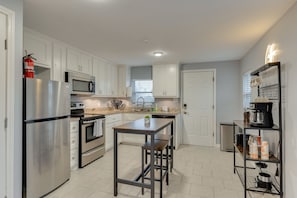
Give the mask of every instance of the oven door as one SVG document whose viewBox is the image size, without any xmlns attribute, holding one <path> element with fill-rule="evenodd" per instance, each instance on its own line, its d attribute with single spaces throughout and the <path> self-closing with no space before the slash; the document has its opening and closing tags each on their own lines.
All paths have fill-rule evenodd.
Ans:
<svg viewBox="0 0 297 198">
<path fill-rule="evenodd" d="M 101 119 L 100 118 L 101 122 L 97 122 L 96 118 L 95 120 L 86 121 L 82 121 L 81 126 L 81 132 L 80 136 L 81 146 L 81 153 L 84 153 L 101 145 L 104 145 L 105 141 L 105 119 Z M 97 131 L 99 127 L 101 128 L 102 132 L 100 133 Z M 102 126 L 95 126 L 99 123 Z"/>
</svg>

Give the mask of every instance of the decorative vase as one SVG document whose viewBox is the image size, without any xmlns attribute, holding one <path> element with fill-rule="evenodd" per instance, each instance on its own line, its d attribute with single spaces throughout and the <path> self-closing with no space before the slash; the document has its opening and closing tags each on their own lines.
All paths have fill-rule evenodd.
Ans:
<svg viewBox="0 0 297 198">
<path fill-rule="evenodd" d="M 150 118 L 144 118 L 144 122 L 146 126 L 149 125 L 150 125 Z"/>
</svg>

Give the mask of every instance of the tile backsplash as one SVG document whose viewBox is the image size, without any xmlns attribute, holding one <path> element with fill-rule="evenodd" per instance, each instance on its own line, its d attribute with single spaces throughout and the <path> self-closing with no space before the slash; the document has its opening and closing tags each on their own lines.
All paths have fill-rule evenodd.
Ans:
<svg viewBox="0 0 297 198">
<path fill-rule="evenodd" d="M 72 96 L 71 97 L 71 101 L 74 102 L 83 102 L 85 106 L 85 108 L 91 109 L 94 108 L 105 108 L 110 106 L 110 101 L 116 98 L 108 98 L 90 97 L 74 96 L 76 95 Z M 166 106 L 171 110 L 176 110 L 180 108 L 180 100 L 178 99 L 172 99 L 168 98 L 166 99 L 162 99 L 156 98 L 155 100 L 155 104 L 157 104 L 158 108 L 161 108 L 162 106 Z M 133 107 L 134 104 L 131 102 L 130 98 L 125 99 L 121 98 L 121 99 L 126 106 L 127 107 Z"/>
</svg>

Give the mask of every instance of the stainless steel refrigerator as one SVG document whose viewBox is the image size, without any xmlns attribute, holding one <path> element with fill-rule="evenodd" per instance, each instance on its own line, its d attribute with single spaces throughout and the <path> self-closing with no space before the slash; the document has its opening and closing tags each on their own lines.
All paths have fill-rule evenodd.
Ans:
<svg viewBox="0 0 297 198">
<path fill-rule="evenodd" d="M 23 115 L 24 119 L 23 126 L 23 197 L 32 198 L 42 197 L 52 191 L 67 181 L 70 177 L 70 143 L 69 132 L 70 110 L 70 87 L 68 83 L 53 81 L 45 81 L 38 79 L 24 79 Z"/>
</svg>

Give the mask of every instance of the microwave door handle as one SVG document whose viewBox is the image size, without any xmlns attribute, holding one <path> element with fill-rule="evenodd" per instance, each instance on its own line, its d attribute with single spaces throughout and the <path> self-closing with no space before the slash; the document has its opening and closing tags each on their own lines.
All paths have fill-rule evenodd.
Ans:
<svg viewBox="0 0 297 198">
<path fill-rule="evenodd" d="M 90 81 L 89 84 L 89 91 L 93 92 L 95 89 L 95 85 L 93 81 Z"/>
</svg>

